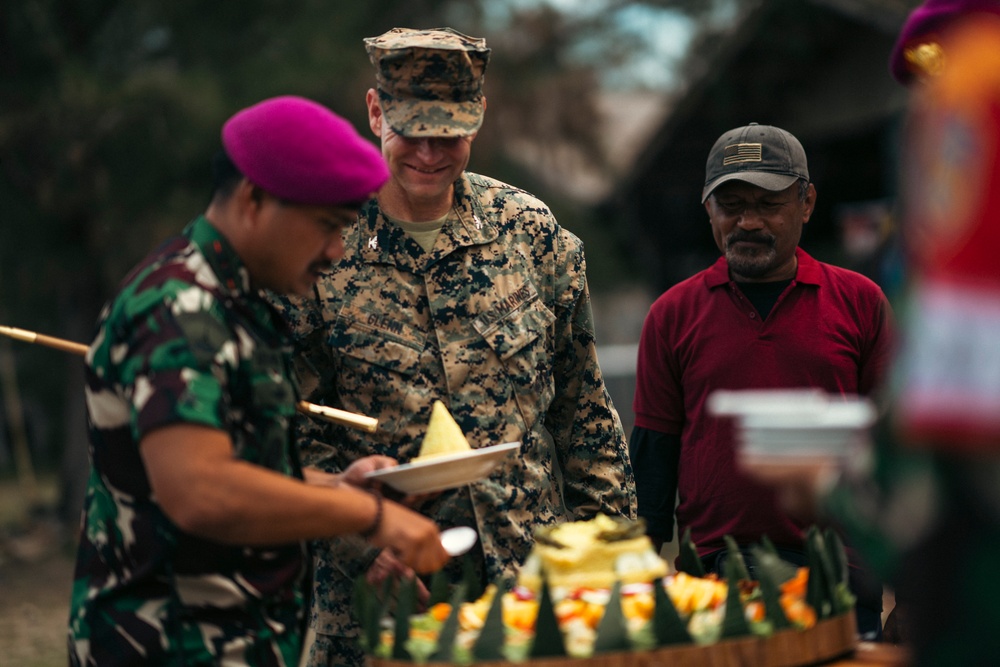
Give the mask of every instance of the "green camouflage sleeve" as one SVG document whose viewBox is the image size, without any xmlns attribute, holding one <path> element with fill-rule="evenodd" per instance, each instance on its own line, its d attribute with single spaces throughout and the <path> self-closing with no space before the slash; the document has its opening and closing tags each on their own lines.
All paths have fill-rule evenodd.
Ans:
<svg viewBox="0 0 1000 667">
<path fill-rule="evenodd" d="M 316 298 L 268 294 L 268 298 L 289 325 L 297 348 L 296 371 L 304 399 L 320 404 L 336 394 L 334 362 L 330 354 L 320 305 Z M 345 538 L 322 541 L 322 548 L 317 550 L 314 595 L 318 598 L 334 597 L 330 588 L 343 581 L 350 581 L 364 573 L 379 552 L 361 539 Z M 342 443 L 350 441 L 342 436 L 344 427 L 319 418 L 298 414 L 294 421 L 295 438 L 304 464 L 328 472 L 341 472 L 348 463 L 364 453 L 344 451 Z"/>
<path fill-rule="evenodd" d="M 322 404 L 326 397 L 334 396 L 334 372 L 333 363 L 326 344 L 324 324 L 319 304 L 314 296 L 300 297 L 268 293 L 267 297 L 289 326 L 296 349 L 295 369 L 300 389 L 305 400 Z M 317 417 L 312 417 L 299 414 L 295 420 L 295 435 L 304 465 L 317 467 L 333 473 L 340 469 L 335 466 L 332 443 L 336 442 L 337 428 L 335 424 Z"/>
</svg>

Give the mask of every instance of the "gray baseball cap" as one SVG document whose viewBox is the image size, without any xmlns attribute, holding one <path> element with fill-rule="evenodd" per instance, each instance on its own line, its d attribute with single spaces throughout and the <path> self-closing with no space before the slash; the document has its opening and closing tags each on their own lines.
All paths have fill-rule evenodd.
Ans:
<svg viewBox="0 0 1000 667">
<path fill-rule="evenodd" d="M 809 180 L 806 154 L 801 144 L 792 134 L 778 127 L 751 123 L 724 133 L 714 144 L 709 154 L 706 166 L 706 177 L 702 195 L 702 203 L 706 200 L 715 188 L 727 181 L 738 180 L 772 191 L 784 190 L 800 179 Z"/>
</svg>

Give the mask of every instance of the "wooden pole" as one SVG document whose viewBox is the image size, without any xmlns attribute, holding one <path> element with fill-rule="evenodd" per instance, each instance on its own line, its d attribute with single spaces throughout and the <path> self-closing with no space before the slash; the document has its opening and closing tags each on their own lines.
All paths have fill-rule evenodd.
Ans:
<svg viewBox="0 0 1000 667">
<path fill-rule="evenodd" d="M 371 433 L 377 431 L 378 419 L 330 407 L 318 405 L 301 400 L 296 406 L 297 410 L 306 415 L 319 417 L 352 428 Z M 82 344 L 13 327 L 0 325 L 0 334 L 29 343 L 35 343 L 84 356 L 89 348 Z"/>
</svg>

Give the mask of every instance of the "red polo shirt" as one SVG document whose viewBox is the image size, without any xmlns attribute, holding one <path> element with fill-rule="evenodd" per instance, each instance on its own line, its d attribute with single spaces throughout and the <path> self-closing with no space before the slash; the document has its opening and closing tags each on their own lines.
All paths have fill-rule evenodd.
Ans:
<svg viewBox="0 0 1000 667">
<path fill-rule="evenodd" d="M 730 278 L 725 259 L 666 291 L 652 306 L 646 318 L 640 340 L 634 409 L 636 427 L 681 436 L 677 510 L 678 536 L 688 527 L 702 555 L 725 547 L 723 537 L 728 534 L 742 544 L 757 542 L 765 533 L 777 546 L 801 547 L 803 528 L 778 509 L 773 491 L 746 478 L 736 469 L 731 422 L 706 414 L 706 398 L 715 390 L 813 387 L 835 393 L 869 394 L 885 375 L 890 359 L 890 308 L 879 286 L 860 274 L 816 261 L 799 248 L 797 273 L 764 321 Z"/>
</svg>

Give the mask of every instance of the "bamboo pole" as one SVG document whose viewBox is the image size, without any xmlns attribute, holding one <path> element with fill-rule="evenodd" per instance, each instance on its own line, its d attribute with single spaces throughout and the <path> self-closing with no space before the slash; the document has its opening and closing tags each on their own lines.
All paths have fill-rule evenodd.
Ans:
<svg viewBox="0 0 1000 667">
<path fill-rule="evenodd" d="M 378 420 L 368 416 L 303 401 L 299 401 L 295 407 L 299 412 L 311 416 L 319 417 L 351 428 L 371 433 L 376 431 L 378 424 Z M 82 344 L 13 327 L 0 325 L 0 334 L 25 342 L 43 345 L 82 356 L 87 353 L 88 347 Z"/>
</svg>

